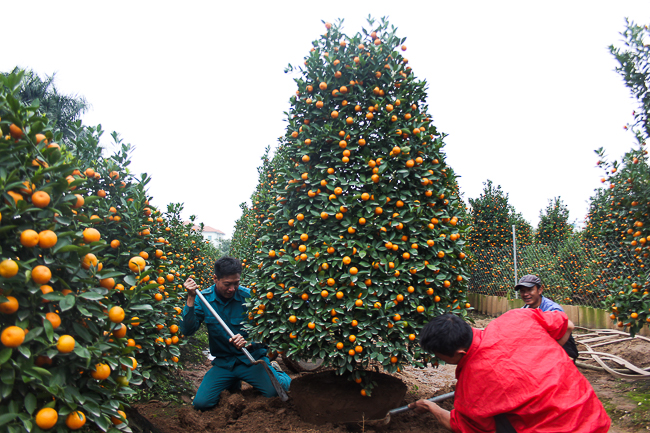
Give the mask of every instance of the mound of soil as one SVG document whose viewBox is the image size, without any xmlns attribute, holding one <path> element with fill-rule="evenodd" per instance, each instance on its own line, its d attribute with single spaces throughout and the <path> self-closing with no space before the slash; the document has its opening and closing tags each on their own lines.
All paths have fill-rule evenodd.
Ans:
<svg viewBox="0 0 650 433">
<path fill-rule="evenodd" d="M 371 375 L 370 380 L 376 382 L 376 391 L 369 397 L 365 397 L 360 394 L 360 386 L 344 377 L 337 375 L 331 370 L 303 376 L 293 381 L 291 385 L 291 396 L 297 411 L 304 421 L 318 425 L 324 424 L 328 422 L 339 423 L 359 422 L 365 420 L 374 420 L 384 418 L 388 411 L 399 406 L 402 402 L 408 388 L 401 380 L 385 374 L 372 372 L 366 373 Z"/>
<path fill-rule="evenodd" d="M 364 424 L 371 417 L 367 416 L 355 423 L 336 424 L 329 420 L 324 425 L 315 425 L 302 419 L 298 412 L 294 385 L 299 382 L 302 376 L 313 375 L 317 373 L 289 374 L 294 380 L 291 385 L 289 402 L 284 403 L 278 398 L 266 398 L 243 381 L 241 393 L 230 394 L 227 390 L 222 393 L 220 403 L 214 408 L 205 412 L 196 411 L 190 404 L 179 405 L 169 402 L 155 400 L 137 403 L 127 414 L 129 425 L 135 433 L 176 433 L 180 431 L 184 433 L 202 433 L 228 431 L 247 433 L 286 431 L 294 431 L 320 433 L 342 433 L 352 430 L 370 432 L 374 431 L 389 432 L 424 432 L 436 433 L 448 431 L 438 426 L 431 414 L 418 415 L 411 411 L 392 417 L 389 426 L 375 426 Z M 407 366 L 401 373 L 395 374 L 393 379 L 400 383 L 406 383 L 409 391 L 393 406 L 383 411 L 379 417 L 383 418 L 389 410 L 422 399 L 449 392 L 453 390 L 452 386 L 455 382 L 454 373 L 454 366 L 442 366 L 436 369 L 431 368 L 423 370 Z M 370 401 L 386 391 L 380 386 L 374 389 L 373 397 L 365 398 Z M 183 373 L 199 377 L 209 366 L 200 366 L 199 371 Z M 361 398 L 358 385 L 345 381 L 354 387 L 354 399 Z M 440 405 L 448 410 L 453 408 L 453 399 L 441 403 Z M 323 393 L 331 394 L 332 389 L 324 389 Z M 191 400 L 189 395 L 186 401 L 188 404 Z M 283 360 L 279 359 L 280 364 L 284 366 Z"/>
</svg>

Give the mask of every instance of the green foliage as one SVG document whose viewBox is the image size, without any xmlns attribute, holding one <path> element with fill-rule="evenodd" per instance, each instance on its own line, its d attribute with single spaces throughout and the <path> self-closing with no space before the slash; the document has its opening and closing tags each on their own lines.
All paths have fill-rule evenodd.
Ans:
<svg viewBox="0 0 650 433">
<path fill-rule="evenodd" d="M 462 257 L 468 225 L 456 215 L 465 208 L 458 195 L 454 173 L 445 163 L 443 136 L 431 122 L 426 101 L 426 82 L 417 80 L 398 48 L 404 43 L 384 18 L 378 23 L 369 19 L 371 29 L 349 36 L 342 33 L 339 24 L 331 25 L 325 35 L 313 42 L 313 49 L 305 60 L 305 67 L 286 69 L 297 72 L 297 94 L 291 98 L 287 130 L 275 157 L 275 177 L 268 191 L 274 202 L 256 212 L 261 231 L 251 266 L 254 291 L 250 302 L 251 334 L 291 356 L 323 359 L 341 374 L 348 372 L 351 379 L 363 377 L 362 370 L 375 360 L 391 373 L 404 363 L 424 364 L 429 358 L 415 342 L 419 329 L 433 317 L 448 312 L 466 316 L 465 283 L 468 273 Z M 373 384 L 363 382 L 362 387 L 369 393 Z"/>
<path fill-rule="evenodd" d="M 471 241 L 472 251 L 477 251 L 487 248 L 512 246 L 511 207 L 508 201 L 508 194 L 503 192 L 500 185 L 495 187 L 490 179 L 484 185 L 484 189 L 482 194 L 477 199 L 468 199 L 471 206 L 472 224 Z"/>
<path fill-rule="evenodd" d="M 69 144 L 70 140 L 75 138 L 80 124 L 76 122 L 90 107 L 85 98 L 77 95 L 67 95 L 61 94 L 54 83 L 56 73 L 42 79 L 34 70 L 23 70 L 16 68 L 10 73 L 2 73 L 5 77 L 11 75 L 24 75 L 15 94 L 18 100 L 23 104 L 27 106 L 34 104 L 38 107 L 35 113 L 48 118 L 52 128 L 57 130 L 62 134 L 60 139 L 64 144 Z"/>
<path fill-rule="evenodd" d="M 611 46 L 610 50 L 620 64 L 617 70 L 638 103 L 638 109 L 633 112 L 634 123 L 624 126 L 636 136 L 638 145 L 627 152 L 621 160 L 608 161 L 603 148 L 597 149 L 598 163 L 605 171 L 605 176 L 600 180 L 607 186 L 597 191 L 591 202 L 586 235 L 604 237 L 621 246 L 627 248 L 634 257 L 631 261 L 612 255 L 608 256 L 609 266 L 617 271 L 605 306 L 610 309 L 619 326 L 628 326 L 633 335 L 650 321 L 649 272 L 650 262 L 648 249 L 650 245 L 650 217 L 648 211 L 650 204 L 650 168 L 645 148 L 650 132 L 650 52 L 647 46 L 650 34 L 647 26 L 640 26 L 628 21 L 622 34 L 624 47 Z"/>
<path fill-rule="evenodd" d="M 573 229 L 572 225 L 568 222 L 569 214 L 568 208 L 560 197 L 556 197 L 552 200 L 549 200 L 549 203 L 544 211 L 540 211 L 540 221 L 535 236 L 535 241 L 538 243 L 547 244 L 551 242 L 560 242 L 567 239 L 571 236 Z"/>
<path fill-rule="evenodd" d="M 603 188 L 595 189 L 595 194 L 590 199 L 589 204 L 589 208 L 587 216 L 585 229 L 580 232 L 580 234 L 583 238 L 592 240 L 603 236 L 605 237 L 610 235 L 606 227 L 611 216 L 609 198 L 609 192 Z M 602 178 L 604 182 L 606 179 Z"/>
<path fill-rule="evenodd" d="M 510 208 L 510 224 L 515 225 L 516 241 L 517 246 L 524 247 L 532 244 L 534 239 L 533 238 L 533 229 L 531 224 L 526 220 L 524 218 L 522 214 L 517 212 L 512 205 Z"/>
<path fill-rule="evenodd" d="M 509 202 L 509 196 L 499 186 L 495 186 L 491 180 L 484 183 L 484 189 L 481 195 L 475 199 L 469 199 L 472 229 L 470 239 L 471 263 L 471 290 L 475 292 L 505 295 L 513 288 L 512 279 L 514 264 L 512 252 L 513 246 L 512 226 L 515 226 L 516 240 L 518 249 L 532 244 L 532 227 L 514 207 Z"/>
<path fill-rule="evenodd" d="M 1 76 L 0 97 L 0 216 L 0 266 L 16 263 L 19 269 L 17 274 L 3 272 L 0 278 L 0 304 L 3 308 L 0 318 L 4 347 L 0 351 L 1 386 L 0 425 L 9 432 L 36 431 L 34 416 L 45 407 L 54 408 L 59 414 L 57 430 L 63 432 L 67 414 L 75 410 L 83 411 L 89 424 L 104 430 L 112 429 L 111 417 L 119 417 L 118 410 L 136 392 L 134 387 L 149 386 L 176 365 L 179 342 L 176 329 L 183 300 L 179 278 L 191 275 L 200 282 L 208 277 L 202 271 L 214 252 L 202 240 L 201 235 L 180 221 L 181 205 L 170 205 L 164 214 L 151 205 L 145 188 L 150 179 L 145 173 L 140 179 L 128 173 L 131 147 L 113 134 L 116 152 L 105 157 L 95 149 L 103 132 L 100 127 L 78 129 L 69 146 L 79 151 L 76 155 L 53 142 L 62 140 L 63 133 L 54 127 L 47 116 L 40 115 L 37 104 L 26 106 L 16 97 L 24 78 L 22 73 Z M 21 240 L 31 229 L 41 238 L 48 230 L 55 239 L 54 245 L 30 244 Z M 5 333 L 11 325 L 29 331 L 18 345 L 5 340 Z M 107 378 L 94 378 L 92 373 L 108 365 Z M 99 240 L 85 237 L 85 230 L 98 230 Z M 68 338 L 75 348 L 69 352 L 60 345 Z M 40 204 L 37 196 L 46 192 L 50 202 Z M 4 310 L 13 298 L 17 301 L 17 309 Z M 129 262 L 135 257 L 142 261 L 142 268 Z M 124 319 L 114 316 L 114 309 L 123 310 Z M 79 160 L 81 154 L 93 156 L 92 160 Z M 44 279 L 38 278 L 40 269 Z"/>
<path fill-rule="evenodd" d="M 484 183 L 484 189 L 481 195 L 475 199 L 469 198 L 472 229 L 470 240 L 471 250 L 475 255 L 482 250 L 495 247 L 500 248 L 512 247 L 512 226 L 515 225 L 517 245 L 522 246 L 529 245 L 532 241 L 532 227 L 514 207 L 509 202 L 509 195 L 502 190 L 500 185 L 494 186 L 491 179 Z"/>
</svg>

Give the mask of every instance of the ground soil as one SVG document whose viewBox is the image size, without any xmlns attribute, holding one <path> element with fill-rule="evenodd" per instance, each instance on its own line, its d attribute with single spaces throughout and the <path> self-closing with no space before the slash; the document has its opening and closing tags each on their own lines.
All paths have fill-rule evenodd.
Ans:
<svg viewBox="0 0 650 433">
<path fill-rule="evenodd" d="M 372 371 L 367 374 L 367 379 L 375 383 L 375 389 L 381 391 L 365 397 L 359 392 L 360 385 L 350 383 L 346 377 L 338 375 L 332 369 L 294 379 L 291 384 L 291 394 L 295 408 L 302 419 L 307 422 L 318 425 L 329 423 L 355 423 L 365 419 L 374 420 L 384 418 L 389 411 L 401 405 L 407 390 L 406 385 L 398 378 L 385 374 Z"/>
<path fill-rule="evenodd" d="M 303 420 L 296 408 L 296 399 L 290 390 L 290 400 L 284 404 L 279 398 L 266 399 L 244 382 L 241 393 L 231 394 L 224 390 L 218 406 L 206 412 L 196 412 L 191 405 L 191 395 L 183 396 L 184 404 L 153 400 L 136 404 L 127 413 L 134 432 L 171 433 L 202 433 L 228 431 L 248 433 L 277 431 L 327 433 L 352 431 L 387 432 L 444 432 L 448 431 L 438 426 L 431 415 L 418 415 L 410 411 L 393 417 L 388 425 L 379 425 L 371 420 L 362 419 L 355 423 L 317 425 Z M 579 369 L 590 382 L 612 418 L 611 433 L 630 433 L 650 430 L 650 380 L 621 380 L 605 372 Z M 444 365 L 437 368 L 420 369 L 408 367 L 393 375 L 406 385 L 407 390 L 401 404 L 407 404 L 416 400 L 446 393 L 452 391 L 455 385 L 455 366 Z M 647 367 L 650 363 L 650 342 L 630 341 L 599 347 L 599 350 L 620 356 L 640 367 Z M 181 376 L 197 388 L 210 363 L 187 365 Z M 485 327 L 493 319 L 482 316 L 476 318 L 475 327 Z M 442 408 L 453 409 L 453 398 L 441 403 Z M 294 380 L 311 373 L 289 374 Z M 372 399 L 382 390 L 376 389 Z M 288 370 L 279 357 L 281 366 Z"/>
</svg>

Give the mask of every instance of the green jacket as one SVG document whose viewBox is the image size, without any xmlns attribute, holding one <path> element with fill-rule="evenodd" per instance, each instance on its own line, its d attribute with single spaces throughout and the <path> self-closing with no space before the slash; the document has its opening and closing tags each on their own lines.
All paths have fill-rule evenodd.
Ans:
<svg viewBox="0 0 650 433">
<path fill-rule="evenodd" d="M 203 305 L 201 299 L 196 297 L 194 306 L 189 308 L 186 304 L 183 310 L 180 328 L 183 335 L 192 336 L 199 328 L 201 323 L 205 322 L 208 330 L 209 343 L 211 355 L 215 357 L 211 364 L 223 368 L 232 369 L 238 361 L 250 366 L 250 361 L 243 352 L 235 348 L 233 344 L 228 341 L 230 337 L 210 311 Z M 215 285 L 201 291 L 208 302 L 212 306 L 234 334 L 241 334 L 244 339 L 248 340 L 248 335 L 242 328 L 247 318 L 247 308 L 243 305 L 250 296 L 250 289 L 240 286 L 231 299 L 224 301 L 217 296 Z M 266 348 L 261 344 L 255 343 L 247 348 L 255 360 L 259 359 L 266 354 Z"/>
</svg>

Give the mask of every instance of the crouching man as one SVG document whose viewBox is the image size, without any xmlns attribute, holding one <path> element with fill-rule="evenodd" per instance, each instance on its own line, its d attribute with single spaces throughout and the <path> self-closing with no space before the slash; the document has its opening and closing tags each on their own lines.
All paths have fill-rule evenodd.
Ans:
<svg viewBox="0 0 650 433">
<path fill-rule="evenodd" d="M 441 425 L 454 432 L 568 432 L 608 432 L 610 420 L 590 384 L 578 370 L 562 348 L 574 326 L 563 312 L 543 312 L 538 309 L 516 309 L 508 312 L 493 321 L 483 330 L 472 329 L 464 320 L 454 314 L 446 314 L 435 318 L 422 329 L 419 340 L 422 348 L 446 363 L 456 365 L 457 386 L 455 393 L 454 409 L 450 412 L 431 402 L 421 400 L 409 405 L 418 412 L 431 412 Z"/>
<path fill-rule="evenodd" d="M 246 307 L 243 305 L 250 296 L 250 290 L 239 285 L 242 266 L 239 260 L 231 257 L 223 257 L 214 264 L 214 285 L 201 291 L 205 298 L 235 335 L 232 339 L 215 318 L 196 296 L 197 284 L 190 278 L 185 281 L 184 286 L 189 294 L 182 314 L 181 331 L 185 336 L 190 336 L 196 332 L 202 323 L 206 323 L 208 333 L 210 352 L 214 358 L 211 368 L 205 375 L 193 401 L 195 409 L 206 410 L 217 405 L 222 390 L 239 391 L 242 379 L 260 391 L 266 397 L 278 396 L 264 367 L 260 364 L 253 365 L 240 348 L 246 347 L 255 360 L 263 359 L 267 364 L 271 365 L 266 354 L 266 347 L 258 343 L 247 345 L 247 334 L 242 329 L 246 315 Z M 272 371 L 283 389 L 288 390 L 291 380 L 288 375 L 280 370 L 278 365 L 274 363 Z"/>
<path fill-rule="evenodd" d="M 526 275 L 520 279 L 518 283 L 514 288 L 520 292 L 521 299 L 526 303 L 522 308 L 526 308 L 539 309 L 544 312 L 551 311 L 560 311 L 564 312 L 563 308 L 558 304 L 547 298 L 542 295 L 544 289 L 543 288 L 541 279 L 535 275 Z M 575 362 L 579 355 L 576 343 L 572 334 L 563 346 L 568 356 L 572 358 Z"/>
</svg>

